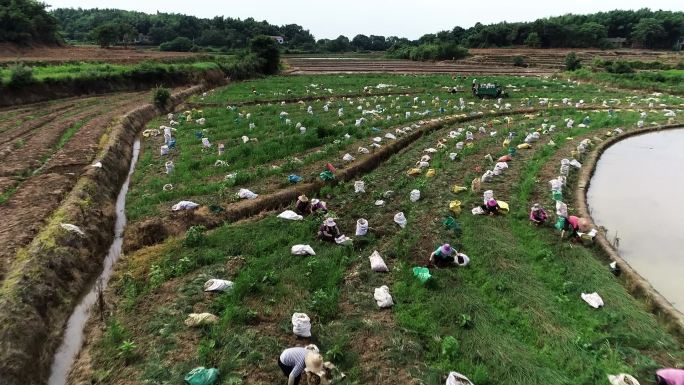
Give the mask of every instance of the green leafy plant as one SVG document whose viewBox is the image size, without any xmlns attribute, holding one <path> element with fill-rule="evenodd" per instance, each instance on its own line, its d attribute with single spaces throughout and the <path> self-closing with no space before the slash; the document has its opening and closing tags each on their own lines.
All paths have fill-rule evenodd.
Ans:
<svg viewBox="0 0 684 385">
<path fill-rule="evenodd" d="M 10 79 L 8 84 L 10 87 L 17 88 L 28 86 L 35 83 L 37 81 L 34 77 L 33 70 L 31 67 L 27 66 L 22 63 L 17 63 L 10 67 Z"/>
<path fill-rule="evenodd" d="M 132 340 L 125 340 L 118 346 L 117 351 L 118 351 L 117 355 L 121 358 L 127 363 L 134 357 L 136 352 L 137 346 Z"/>
<path fill-rule="evenodd" d="M 168 104 L 170 100 L 171 96 L 170 91 L 166 88 L 159 86 L 153 90 L 153 102 L 157 107 L 161 108 L 165 108 Z"/>
<path fill-rule="evenodd" d="M 575 71 L 582 68 L 581 61 L 575 52 L 570 52 L 566 57 L 564 62 L 565 64 L 565 69 L 568 71 Z"/>
<path fill-rule="evenodd" d="M 193 226 L 189 228 L 186 232 L 185 237 L 183 241 L 183 245 L 189 247 L 196 247 L 202 245 L 206 240 L 206 226 Z"/>
</svg>

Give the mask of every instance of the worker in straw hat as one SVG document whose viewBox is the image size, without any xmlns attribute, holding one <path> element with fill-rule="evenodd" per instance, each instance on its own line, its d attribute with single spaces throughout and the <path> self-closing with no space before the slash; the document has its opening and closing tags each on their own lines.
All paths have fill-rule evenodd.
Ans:
<svg viewBox="0 0 684 385">
<path fill-rule="evenodd" d="M 300 195 L 296 203 L 295 210 L 296 213 L 303 216 L 306 216 L 312 213 L 312 206 L 307 196 L 305 195 Z"/>
<path fill-rule="evenodd" d="M 279 366 L 286 377 L 288 377 L 288 385 L 298 385 L 306 368 L 307 370 L 310 366 L 306 358 L 311 354 L 316 355 L 320 357 L 319 350 L 316 345 L 311 344 L 304 347 L 294 347 L 286 349 L 282 352 L 277 361 Z M 309 359 L 313 365 L 316 363 L 317 359 Z"/>
<path fill-rule="evenodd" d="M 312 212 L 316 212 L 320 211 L 325 215 L 328 211 L 326 203 L 327 202 L 321 201 L 318 199 L 313 199 L 311 200 L 312 208 Z"/>
<path fill-rule="evenodd" d="M 309 352 L 305 358 L 305 369 L 306 379 L 305 384 L 321 384 L 321 380 L 325 378 L 327 373 L 325 369 L 322 356 L 318 353 L 314 352 Z"/>
<path fill-rule="evenodd" d="M 325 241 L 331 242 L 335 242 L 335 239 L 341 235 L 341 232 L 333 218 L 329 217 L 324 220 L 324 222 L 320 227 L 317 236 L 318 239 Z"/>
<path fill-rule="evenodd" d="M 543 225 L 546 221 L 548 219 L 548 215 L 547 214 L 541 205 L 537 203 L 536 203 L 532 206 L 529 218 L 531 222 L 532 223 L 536 225 Z"/>
</svg>

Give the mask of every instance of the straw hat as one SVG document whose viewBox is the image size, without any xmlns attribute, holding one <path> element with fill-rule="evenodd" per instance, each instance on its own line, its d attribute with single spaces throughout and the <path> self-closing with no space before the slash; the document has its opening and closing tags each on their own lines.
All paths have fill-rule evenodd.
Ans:
<svg viewBox="0 0 684 385">
<path fill-rule="evenodd" d="M 305 349 L 306 349 L 316 353 L 319 353 L 319 348 L 314 344 L 310 344 L 305 347 Z"/>
<path fill-rule="evenodd" d="M 307 202 L 309 201 L 308 197 L 305 196 L 307 195 L 302 195 L 298 197 L 298 200 L 302 202 Z"/>
<path fill-rule="evenodd" d="M 312 205 L 315 205 L 319 203 L 320 201 L 319 199 L 315 199 L 315 198 L 311 200 Z"/>
<path fill-rule="evenodd" d="M 535 203 L 532 208 L 533 211 L 537 211 L 541 210 L 541 206 L 537 203 Z"/>
<path fill-rule="evenodd" d="M 305 360 L 305 369 L 306 371 L 322 377 L 326 374 L 325 369 L 323 366 L 323 358 L 319 353 L 311 351 L 306 355 Z"/>
<path fill-rule="evenodd" d="M 327 226 L 331 227 L 336 226 L 336 224 L 333 218 L 327 218 L 324 223 Z"/>
</svg>

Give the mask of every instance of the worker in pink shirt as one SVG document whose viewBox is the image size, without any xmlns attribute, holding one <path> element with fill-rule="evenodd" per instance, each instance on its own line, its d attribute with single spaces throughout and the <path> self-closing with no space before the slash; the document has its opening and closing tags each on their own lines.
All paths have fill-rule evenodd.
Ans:
<svg viewBox="0 0 684 385">
<path fill-rule="evenodd" d="M 684 385 L 684 369 L 666 368 L 656 371 L 656 385 Z"/>
</svg>

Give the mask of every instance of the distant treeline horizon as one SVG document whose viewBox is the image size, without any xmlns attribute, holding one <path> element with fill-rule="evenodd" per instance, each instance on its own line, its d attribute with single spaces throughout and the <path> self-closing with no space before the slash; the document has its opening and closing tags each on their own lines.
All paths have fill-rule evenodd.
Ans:
<svg viewBox="0 0 684 385">
<path fill-rule="evenodd" d="M 279 36 L 283 38 L 282 47 L 285 51 L 320 52 L 387 51 L 392 55 L 400 57 L 419 46 L 481 48 L 524 46 L 536 48 L 614 48 L 620 46 L 659 49 L 681 49 L 684 36 L 684 12 L 640 10 L 617 10 L 586 15 L 571 14 L 538 19 L 531 22 L 503 22 L 484 25 L 480 23 L 466 29 L 457 26 L 450 30 L 426 34 L 415 40 L 401 37 L 357 34 L 354 38 L 341 35 L 334 39 L 316 39 L 310 31 L 297 24 L 275 25 L 251 18 L 243 19 L 226 17 L 202 18 L 182 14 L 158 12 L 154 14 L 114 9 L 59 8 L 48 12 L 45 4 L 29 0 L 0 1 L 0 41 L 21 44 L 54 44 L 59 42 L 96 43 L 102 46 L 119 45 L 155 45 L 167 50 L 229 52 L 246 48 L 250 40 L 258 35 Z"/>
</svg>

